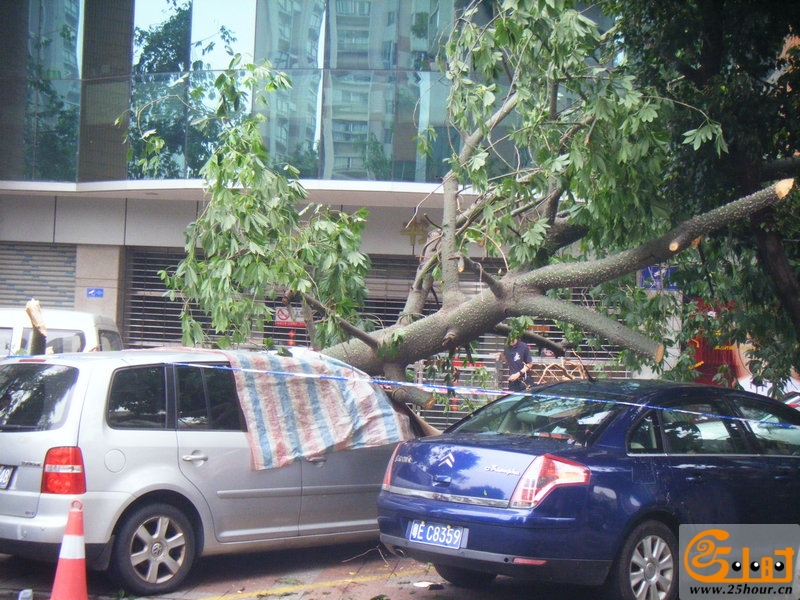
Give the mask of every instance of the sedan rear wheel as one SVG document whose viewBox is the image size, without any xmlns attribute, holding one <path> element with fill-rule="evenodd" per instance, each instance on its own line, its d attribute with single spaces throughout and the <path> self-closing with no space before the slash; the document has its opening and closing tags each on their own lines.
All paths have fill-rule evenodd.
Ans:
<svg viewBox="0 0 800 600">
<path fill-rule="evenodd" d="M 190 522 L 180 510 L 169 504 L 158 503 L 141 507 L 125 517 L 121 523 L 116 534 L 110 568 L 111 574 L 128 593 L 143 595 L 162 594 L 176 589 L 189 575 L 195 556 L 195 537 Z"/>
<path fill-rule="evenodd" d="M 677 600 L 678 579 L 677 574 L 677 541 L 674 534 L 669 527 L 659 521 L 647 521 L 636 527 L 626 540 L 621 552 L 608 590 L 612 596 L 624 600 Z"/>
<path fill-rule="evenodd" d="M 482 587 L 488 585 L 496 578 L 496 574 L 472 570 L 448 565 L 434 564 L 435 569 L 439 575 L 457 587 L 469 588 Z"/>
</svg>

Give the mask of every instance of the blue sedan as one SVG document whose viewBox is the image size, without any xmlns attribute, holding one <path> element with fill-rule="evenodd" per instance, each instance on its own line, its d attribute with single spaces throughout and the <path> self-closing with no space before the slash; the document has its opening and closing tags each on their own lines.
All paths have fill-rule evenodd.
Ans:
<svg viewBox="0 0 800 600">
<path fill-rule="evenodd" d="M 596 382 L 568 381 L 501 398 L 479 409 L 440 435 L 399 444 L 388 466 L 378 502 L 381 542 L 394 553 L 433 564 L 440 575 L 455 585 L 467 587 L 489 584 L 497 574 L 556 582 L 602 586 L 612 598 L 675 600 L 678 596 L 678 532 L 680 524 L 729 524 L 800 523 L 800 412 L 763 396 L 717 387 L 646 380 L 608 380 Z"/>
</svg>

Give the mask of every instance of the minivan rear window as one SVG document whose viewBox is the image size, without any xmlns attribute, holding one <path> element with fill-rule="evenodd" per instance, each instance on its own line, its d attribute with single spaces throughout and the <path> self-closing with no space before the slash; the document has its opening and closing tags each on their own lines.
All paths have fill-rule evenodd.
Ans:
<svg viewBox="0 0 800 600">
<path fill-rule="evenodd" d="M 58 354 L 68 352 L 82 352 L 86 346 L 86 338 L 82 331 L 75 329 L 47 329 L 45 354 Z M 22 332 L 21 343 L 21 347 L 29 352 L 31 349 L 32 328 L 24 328 Z"/>
<path fill-rule="evenodd" d="M 0 430 L 6 431 L 19 430 L 46 430 L 53 429 L 60 425 L 66 413 L 66 408 L 78 374 L 77 369 L 61 365 L 14 363 L 0 367 Z"/>
<path fill-rule="evenodd" d="M 0 351 L 4 357 L 11 354 L 11 346 L 13 330 L 12 328 L 0 327 Z"/>
</svg>

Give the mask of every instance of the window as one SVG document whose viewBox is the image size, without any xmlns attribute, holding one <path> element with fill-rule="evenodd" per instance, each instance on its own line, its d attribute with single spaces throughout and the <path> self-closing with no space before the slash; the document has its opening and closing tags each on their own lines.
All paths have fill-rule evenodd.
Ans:
<svg viewBox="0 0 800 600">
<path fill-rule="evenodd" d="M 794 415 L 795 409 L 784 407 L 772 407 L 750 399 L 737 399 L 737 406 L 746 420 L 747 424 L 759 443 L 760 451 L 765 454 L 774 455 L 788 455 L 793 454 L 800 455 L 800 413 Z"/>
<path fill-rule="evenodd" d="M 209 421 L 209 412 L 203 378 L 202 370 L 196 367 L 178 366 L 176 372 L 178 429 L 207 429 Z"/>
<path fill-rule="evenodd" d="M 216 430 L 245 431 L 244 421 L 239 402 L 233 373 L 227 365 L 205 365 L 203 366 L 180 366 L 176 367 L 178 428 L 182 430 Z"/>
<path fill-rule="evenodd" d="M 392 41 L 384 41 L 382 44 L 382 55 L 383 65 L 385 69 L 390 69 L 396 65 L 396 50 L 397 46 L 396 42 Z"/>
<path fill-rule="evenodd" d="M 369 49 L 370 31 L 357 29 L 352 29 L 348 30 L 339 30 L 338 47 L 340 51 L 359 52 L 364 52 Z"/>
<path fill-rule="evenodd" d="M 118 332 L 101 330 L 98 333 L 100 344 L 100 351 L 112 351 L 121 350 L 123 347 L 121 338 Z"/>
<path fill-rule="evenodd" d="M 113 375 L 107 411 L 107 421 L 111 427 L 127 429 L 166 429 L 167 425 L 165 370 L 164 365 L 151 365 L 142 367 L 136 367 L 119 370 Z"/>
<path fill-rule="evenodd" d="M 84 333 L 79 330 L 53 329 L 48 328 L 46 338 L 46 346 L 45 353 L 50 354 L 54 353 L 77 352 L 82 352 L 86 345 L 86 339 Z M 21 342 L 21 347 L 29 351 L 31 350 L 32 328 L 24 328 L 22 333 Z"/>
<path fill-rule="evenodd" d="M 369 16 L 371 11 L 371 0 L 337 0 L 336 5 L 336 11 L 339 15 L 362 16 Z"/>
<path fill-rule="evenodd" d="M 53 429 L 61 423 L 65 415 L 68 401 L 78 374 L 77 369 L 57 365 L 35 364 L 10 364 L 0 369 L 0 429 L 8 431 L 43 430 Z"/>
<path fill-rule="evenodd" d="M 663 453 L 660 433 L 655 413 L 650 412 L 636 425 L 632 429 L 629 436 L 627 448 L 629 453 L 635 454 L 650 453 Z"/>
<path fill-rule="evenodd" d="M 552 439 L 572 444 L 585 445 L 611 420 L 618 410 L 616 403 L 599 397 L 586 398 L 567 396 L 551 395 L 545 390 L 538 394 L 526 395 L 509 395 L 476 412 L 467 420 L 457 426 L 453 431 L 470 432 L 486 434 L 509 434 Z"/>
<path fill-rule="evenodd" d="M 2 351 L 4 355 L 9 355 L 11 352 L 11 342 L 13 330 L 10 328 L 0 328 L 0 351 Z"/>
<path fill-rule="evenodd" d="M 667 452 L 673 454 L 719 454 L 746 453 L 747 449 L 738 420 L 729 413 L 722 402 L 712 401 L 686 401 L 688 402 L 673 405 L 660 411 Z"/>
</svg>

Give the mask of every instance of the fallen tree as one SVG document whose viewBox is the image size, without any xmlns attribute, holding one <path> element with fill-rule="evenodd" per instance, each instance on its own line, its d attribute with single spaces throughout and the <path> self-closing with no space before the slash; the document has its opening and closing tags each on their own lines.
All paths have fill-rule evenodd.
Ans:
<svg viewBox="0 0 800 600">
<path fill-rule="evenodd" d="M 698 237 L 711 234 L 739 220 L 746 219 L 785 198 L 794 187 L 794 180 L 786 179 L 756 193 L 684 222 L 666 234 L 632 249 L 600 259 L 569 264 L 551 265 L 527 272 L 511 273 L 497 279 L 483 272 L 488 289 L 471 298 L 443 299 L 443 307 L 436 313 L 405 324 L 399 324 L 368 335 L 358 335 L 347 341 L 325 349 L 324 353 L 354 365 L 368 372 L 385 374 L 396 380 L 403 380 L 406 365 L 416 360 L 465 345 L 510 317 L 535 316 L 571 323 L 593 332 L 614 343 L 638 353 L 657 363 L 663 359 L 665 349 L 663 344 L 625 326 L 603 314 L 548 296 L 547 291 L 563 288 L 589 286 L 616 279 L 650 265 L 661 263 L 690 247 Z M 423 405 L 428 401 L 426 395 L 413 395 L 406 398 Z M 480 263 L 472 263 L 475 269 L 481 270 Z"/>
</svg>

